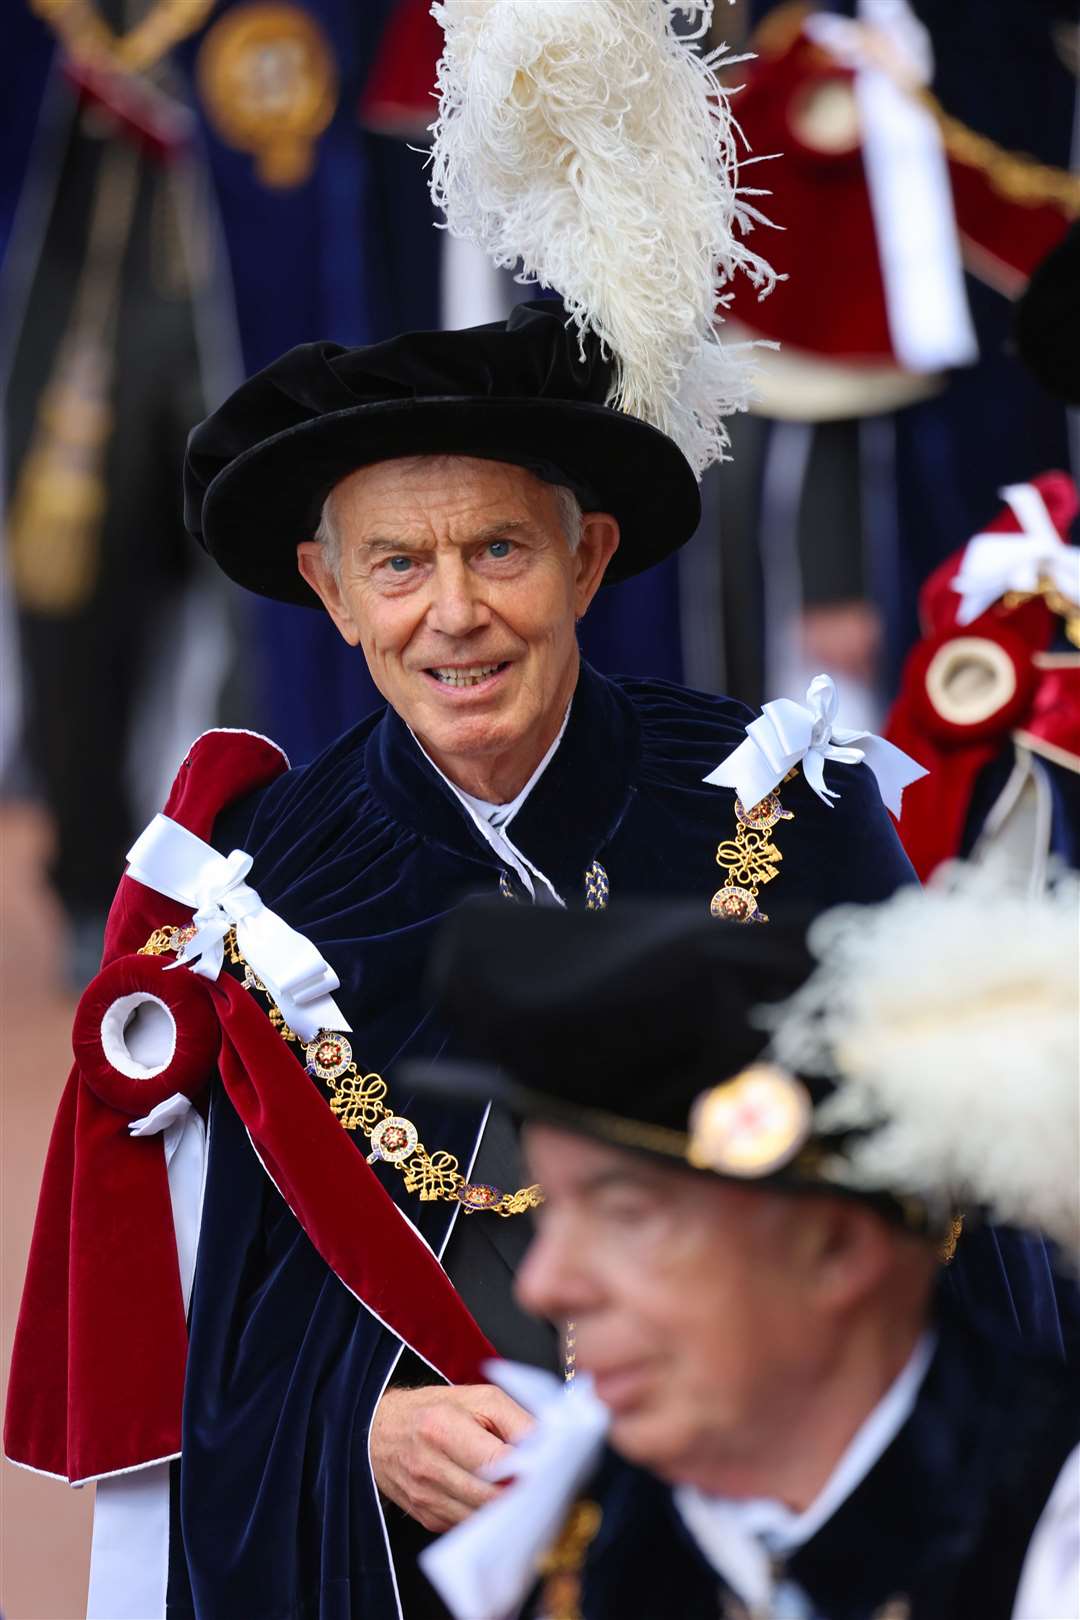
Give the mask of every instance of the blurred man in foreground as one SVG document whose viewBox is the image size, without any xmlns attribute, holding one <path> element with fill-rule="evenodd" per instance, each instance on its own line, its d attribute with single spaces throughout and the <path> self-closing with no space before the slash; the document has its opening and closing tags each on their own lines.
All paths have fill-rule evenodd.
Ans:
<svg viewBox="0 0 1080 1620">
<path fill-rule="evenodd" d="M 601 1620 L 780 1616 L 796 1620 L 1063 1620 L 1080 1615 L 1080 1397 L 1069 1373 L 1002 1338 L 963 1305 L 943 1266 L 955 1203 L 1042 1228 L 1075 1251 L 1080 1224 L 1077 1174 L 1075 887 L 1034 908 L 981 880 L 954 894 L 910 892 L 878 907 L 834 913 L 810 937 L 825 959 L 809 979 L 801 928 L 778 922 L 754 935 L 704 927 L 681 910 L 640 910 L 618 922 L 553 914 L 484 918 L 484 955 L 476 915 L 459 914 L 443 953 L 444 994 L 479 1052 L 502 1068 L 443 1075 L 458 1089 L 484 1086 L 525 1117 L 528 1162 L 547 1200 L 517 1285 L 520 1299 L 537 1313 L 573 1320 L 578 1364 L 610 1415 L 610 1447 L 549 1562 L 542 1591 L 522 1613 Z M 597 1423 L 596 1397 L 580 1390 L 554 1403 L 505 1473 L 523 1482 L 424 1557 L 425 1567 L 461 1620 L 504 1620 L 507 1587 L 493 1593 L 486 1566 L 530 1568 L 528 1535 L 563 1463 L 554 1434 Z M 759 1006 L 790 994 L 767 1053 Z M 571 1504 L 583 1452 L 562 1442 Z"/>
</svg>

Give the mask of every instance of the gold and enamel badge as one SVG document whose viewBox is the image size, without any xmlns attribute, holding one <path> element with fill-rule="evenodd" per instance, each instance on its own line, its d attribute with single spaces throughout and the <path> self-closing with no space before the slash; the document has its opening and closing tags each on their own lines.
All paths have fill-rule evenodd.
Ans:
<svg viewBox="0 0 1080 1620">
<path fill-rule="evenodd" d="M 712 916 L 739 923 L 767 922 L 768 918 L 757 905 L 760 887 L 776 878 L 783 855 L 770 836 L 774 827 L 780 822 L 794 819 L 794 813 L 783 808 L 778 793 L 774 791 L 748 810 L 736 796 L 735 804 L 736 830 L 734 838 L 723 842 L 717 848 L 716 863 L 725 869 L 727 881 L 712 897 L 710 909 Z"/>
<path fill-rule="evenodd" d="M 267 187 L 288 188 L 301 184 L 313 172 L 315 143 L 331 121 L 338 101 L 338 74 L 330 43 L 311 13 L 284 0 L 233 6 L 209 29 L 197 59 L 198 89 L 210 120 L 223 142 L 254 155 L 258 177 Z"/>
<path fill-rule="evenodd" d="M 322 1032 L 319 1037 L 306 1044 L 307 1070 L 325 1080 L 333 1080 L 344 1074 L 353 1060 L 352 1046 L 342 1034 Z"/>
<path fill-rule="evenodd" d="M 776 1065 L 764 1063 L 750 1066 L 732 1078 L 699 1095 L 690 1114 L 690 1143 L 686 1157 L 695 1167 L 730 1176 L 753 1179 L 769 1175 L 791 1161 L 809 1137 L 812 1119 L 812 1103 L 807 1089 L 798 1079 Z"/>
<path fill-rule="evenodd" d="M 391 1164 L 400 1163 L 414 1151 L 418 1143 L 418 1133 L 415 1126 L 402 1116 L 390 1115 L 382 1120 L 371 1133 L 369 1140 L 374 1151 L 368 1156 L 368 1162 L 373 1163 L 380 1159 Z"/>
</svg>

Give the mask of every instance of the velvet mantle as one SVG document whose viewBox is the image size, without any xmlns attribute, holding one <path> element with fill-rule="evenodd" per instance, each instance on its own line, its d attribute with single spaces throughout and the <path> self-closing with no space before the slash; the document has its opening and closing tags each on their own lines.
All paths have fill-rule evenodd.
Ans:
<svg viewBox="0 0 1080 1620">
<path fill-rule="evenodd" d="M 219 1091 L 213 1107 L 204 1220 L 192 1305 L 179 1507 L 191 1592 L 174 1564 L 169 1614 L 219 1620 L 236 1615 L 392 1616 L 398 1611 L 366 1452 L 368 1423 L 400 1348 L 341 1288 L 262 1172 L 226 1099 Z M 389 712 L 354 729 L 307 768 L 282 776 L 221 818 L 213 840 L 223 850 L 242 846 L 254 856 L 253 880 L 266 902 L 314 942 L 342 979 L 337 999 L 353 1027 L 356 1061 L 388 1078 L 393 1106 L 415 1122 L 428 1149 L 443 1148 L 469 1166 L 483 1113 L 412 1097 L 393 1083 L 401 1058 L 434 1056 L 445 1046 L 422 989 L 426 950 L 440 918 L 466 895 L 497 893 L 503 869 L 394 713 Z M 731 792 L 703 785 L 702 777 L 740 741 L 750 715 L 740 704 L 656 682 L 610 682 L 584 669 L 561 746 L 512 826 L 512 839 L 569 903 L 582 902 L 585 870 L 598 859 L 609 874 L 613 906 L 628 895 L 678 894 L 707 904 L 721 881 L 715 846 L 735 830 Z M 799 781 L 784 791 L 795 820 L 782 825 L 783 868 L 769 889 L 817 903 L 882 896 L 912 876 L 869 773 L 840 768 L 835 777 L 843 799 L 830 811 Z M 421 1204 L 404 1193 L 400 1174 L 382 1165 L 378 1173 L 438 1253 L 457 1212 L 447 1204 Z"/>
<path fill-rule="evenodd" d="M 214 1106 L 203 1230 L 192 1306 L 179 1507 L 190 1590 L 174 1562 L 169 1620 L 232 1620 L 236 1614 L 278 1620 L 385 1620 L 399 1612 L 381 1515 L 366 1456 L 369 1418 L 399 1354 L 399 1345 L 341 1288 L 262 1172 L 226 1099 L 219 1092 Z M 352 1026 L 358 1062 L 387 1076 L 394 1106 L 417 1124 L 424 1142 L 471 1162 L 483 1114 L 401 1091 L 393 1079 L 402 1058 L 436 1056 L 446 1045 L 424 992 L 424 956 L 441 915 L 469 894 L 494 894 L 506 873 L 390 710 L 346 735 L 310 766 L 279 778 L 223 818 L 214 836 L 219 848 L 245 847 L 255 858 L 254 878 L 265 900 L 314 941 L 342 978 L 337 998 Z M 585 667 L 561 746 L 511 827 L 512 840 L 569 903 L 582 903 L 585 870 L 597 859 L 608 873 L 613 907 L 628 896 L 669 895 L 708 902 L 721 880 L 714 852 L 734 830 L 733 795 L 701 780 L 742 738 L 750 713 L 738 703 L 653 681 L 608 681 Z M 815 905 L 882 898 L 913 875 L 868 770 L 829 766 L 829 781 L 842 795 L 830 810 L 797 778 L 782 793 L 795 818 L 776 829 L 784 857 L 780 875 L 761 893 L 764 909 L 783 898 Z M 1056 1342 L 1058 1315 L 1045 1251 L 1010 1235 L 972 1234 L 960 1247 L 957 1281 L 992 1311 Z M 450 1206 L 408 1199 L 398 1173 L 380 1166 L 380 1175 L 439 1253 L 457 1212 Z"/>
<path fill-rule="evenodd" d="M 106 932 L 106 964 L 81 999 L 72 1035 L 76 1058 L 50 1145 L 14 1350 L 5 1447 L 15 1462 L 80 1483 L 169 1458 L 179 1453 L 186 1328 L 162 1135 L 130 1137 L 128 1125 L 179 1092 L 197 1104 L 215 1068 L 261 1163 L 328 1265 L 357 1298 L 440 1374 L 453 1381 L 474 1381 L 491 1349 L 431 1252 L 351 1145 L 264 1014 L 236 978 L 223 974 L 215 984 L 138 950 L 158 926 L 185 921 L 182 909 L 127 875 L 121 883 Z M 251 734 L 213 732 L 198 740 L 184 761 L 167 803 L 166 814 L 200 836 L 208 835 L 220 807 L 287 767 L 275 746 Z M 152 994 L 174 1017 L 175 1047 L 165 1069 L 148 1079 L 119 1071 L 105 1049 L 102 1029 L 111 1008 L 134 992 Z"/>
</svg>

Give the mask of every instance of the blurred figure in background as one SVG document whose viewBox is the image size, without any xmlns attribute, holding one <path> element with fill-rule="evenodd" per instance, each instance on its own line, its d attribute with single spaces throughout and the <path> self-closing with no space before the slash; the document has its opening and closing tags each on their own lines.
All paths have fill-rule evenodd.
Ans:
<svg viewBox="0 0 1080 1620">
<path fill-rule="evenodd" d="M 917 632 L 916 596 L 923 579 L 993 516 L 999 489 L 1069 462 L 1065 412 L 1042 394 L 1008 349 L 1012 303 L 1036 265 L 1080 211 L 1080 179 L 1069 173 L 1077 102 L 1075 10 L 1062 0 L 1018 6 L 1005 0 L 852 0 L 836 5 L 782 2 L 747 8 L 757 60 L 738 69 L 737 113 L 755 154 L 784 154 L 753 171 L 781 234 L 769 241 L 770 256 L 789 278 L 763 306 L 739 293 L 731 312 L 749 333 L 781 341 L 780 352 L 762 354 L 760 394 L 751 416 L 738 421 L 735 477 L 707 482 L 703 533 L 683 558 L 683 630 L 690 680 L 708 686 L 722 669 L 729 687 L 751 702 L 781 690 L 795 692 L 819 666 L 836 672 L 847 711 L 875 724 L 892 695 L 904 655 Z M 720 12 L 713 31 L 724 35 L 729 19 Z"/>
<path fill-rule="evenodd" d="M 56 835 L 50 877 L 68 921 L 70 946 L 67 976 L 77 989 L 96 971 L 113 872 L 190 736 L 218 719 L 228 656 L 222 590 L 184 540 L 177 471 L 189 427 L 236 373 L 226 300 L 189 113 L 175 95 L 176 74 L 152 51 L 136 84 L 101 65 L 83 43 L 75 7 L 54 15 L 72 54 L 48 79 L 3 268 L 5 322 L 4 459 L 7 477 L 6 566 L 18 624 L 23 702 L 21 735 L 30 784 L 42 796 Z M 140 9 L 114 1 L 100 16 L 119 35 L 137 25 Z"/>
</svg>

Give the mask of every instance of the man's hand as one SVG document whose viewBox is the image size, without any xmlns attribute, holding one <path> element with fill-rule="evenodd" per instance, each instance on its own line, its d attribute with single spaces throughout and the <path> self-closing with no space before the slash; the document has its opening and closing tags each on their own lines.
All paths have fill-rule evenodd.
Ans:
<svg viewBox="0 0 1080 1620">
<path fill-rule="evenodd" d="M 489 1385 L 447 1387 L 439 1385 L 415 1389 L 388 1389 L 376 1409 L 370 1435 L 370 1454 L 375 1479 L 381 1493 L 402 1508 L 429 1531 L 441 1532 L 460 1522 L 496 1495 L 499 1488 L 477 1478 L 478 1470 L 501 1455 L 534 1424 L 531 1416 L 501 1390 Z"/>
</svg>

